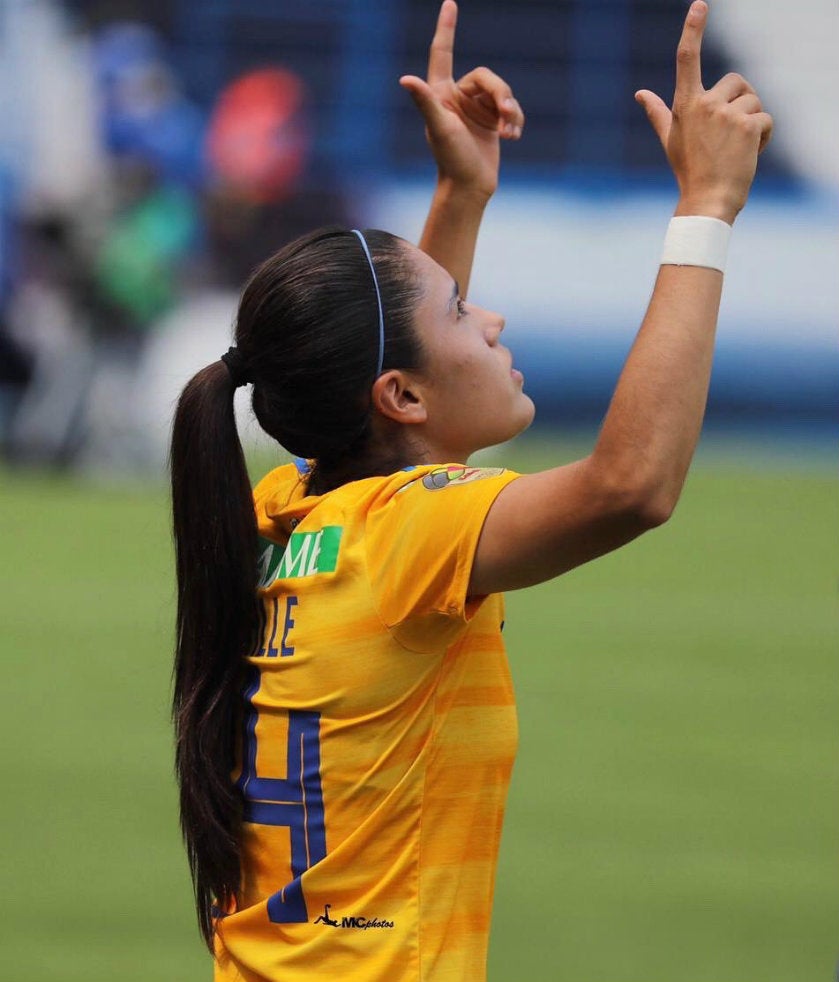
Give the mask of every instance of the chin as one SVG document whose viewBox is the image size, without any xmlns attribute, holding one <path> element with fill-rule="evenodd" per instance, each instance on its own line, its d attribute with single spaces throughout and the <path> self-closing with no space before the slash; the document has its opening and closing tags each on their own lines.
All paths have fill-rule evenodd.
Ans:
<svg viewBox="0 0 839 982">
<path fill-rule="evenodd" d="M 535 403 L 530 397 L 522 392 L 522 399 L 523 403 L 521 417 L 521 424 L 513 435 L 517 435 L 528 429 L 535 419 L 536 411 Z"/>
<path fill-rule="evenodd" d="M 522 404 L 516 406 L 516 410 L 513 414 L 509 424 L 494 442 L 494 444 L 504 443 L 515 438 L 528 429 L 534 420 L 536 411 L 534 402 L 529 397 L 522 394 Z"/>
</svg>

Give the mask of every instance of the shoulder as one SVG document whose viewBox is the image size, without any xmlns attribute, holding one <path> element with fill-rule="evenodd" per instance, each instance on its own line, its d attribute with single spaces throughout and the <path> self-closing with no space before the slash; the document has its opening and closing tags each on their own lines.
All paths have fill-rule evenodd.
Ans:
<svg viewBox="0 0 839 982">
<path fill-rule="evenodd" d="M 407 481 L 401 490 L 406 490 L 410 487 L 419 486 L 427 491 L 438 491 L 458 487 L 476 482 L 506 477 L 503 483 L 518 476 L 516 473 L 503 468 L 491 467 L 486 468 L 460 464 L 445 464 L 443 465 L 426 465 L 421 468 L 415 468 Z"/>
<path fill-rule="evenodd" d="M 387 628 L 398 632 L 399 642 L 412 650 L 426 650 L 431 637 L 449 644 L 467 624 L 481 604 L 469 605 L 468 590 L 475 551 L 486 516 L 499 492 L 520 475 L 500 468 L 479 468 L 459 464 L 425 465 L 405 474 L 398 487 L 384 490 L 367 511 L 365 527 L 366 569 L 379 616 Z"/>
<path fill-rule="evenodd" d="M 381 488 L 377 505 L 391 504 L 401 510 L 418 509 L 423 512 L 449 512 L 475 505 L 484 499 L 491 501 L 505 485 L 519 476 L 516 472 L 496 467 L 477 467 L 460 464 L 435 464 L 419 466 L 401 473 L 398 480 Z"/>
<path fill-rule="evenodd" d="M 448 549 L 456 544 L 476 537 L 488 511 L 500 491 L 519 476 L 516 472 L 500 468 L 486 468 L 457 464 L 420 465 L 393 476 L 376 487 L 363 508 L 367 531 L 378 548 L 387 547 L 387 551 L 425 550 L 431 547 Z"/>
<path fill-rule="evenodd" d="M 288 525 L 294 527 L 307 519 L 340 514 L 366 524 L 388 516 L 406 516 L 413 513 L 427 518 L 436 514 L 453 516 L 459 512 L 478 513 L 488 507 L 500 490 L 519 475 L 512 471 L 495 467 L 476 467 L 460 464 L 426 464 L 408 467 L 388 475 L 371 477 L 351 482 L 320 496 L 307 494 L 308 467 L 304 461 L 282 466 L 271 471 L 254 488 L 254 501 L 260 530 Z"/>
</svg>

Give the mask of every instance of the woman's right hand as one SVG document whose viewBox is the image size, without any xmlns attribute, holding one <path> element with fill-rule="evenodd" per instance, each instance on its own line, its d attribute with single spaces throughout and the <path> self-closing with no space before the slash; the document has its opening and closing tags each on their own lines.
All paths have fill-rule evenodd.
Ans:
<svg viewBox="0 0 839 982">
<path fill-rule="evenodd" d="M 757 157 L 771 138 L 773 119 L 763 108 L 753 87 L 740 74 L 728 74 L 707 91 L 702 86 L 700 51 L 709 8 L 703 0 L 694 0 L 688 12 L 677 51 L 676 82 L 672 111 L 657 94 L 641 89 L 634 97 L 642 106 L 662 144 L 679 186 L 680 199 L 676 215 L 706 215 L 732 223 L 745 203 L 756 171 Z"/>
<path fill-rule="evenodd" d="M 436 162 L 440 177 L 466 192 L 488 200 L 497 188 L 500 154 L 499 140 L 503 139 L 516 141 L 521 137 L 525 122 L 524 114 L 508 83 L 488 68 L 477 67 L 456 81 L 453 76 L 454 44 L 458 10 L 454 0 L 443 0 L 429 54 L 427 80 L 411 75 L 400 77 L 400 84 L 411 94 L 425 121 L 427 138 Z"/>
</svg>

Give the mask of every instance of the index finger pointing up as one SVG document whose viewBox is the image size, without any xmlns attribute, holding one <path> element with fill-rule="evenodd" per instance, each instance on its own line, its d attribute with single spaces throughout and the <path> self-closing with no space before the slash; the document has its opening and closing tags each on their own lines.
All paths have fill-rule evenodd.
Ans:
<svg viewBox="0 0 839 982">
<path fill-rule="evenodd" d="M 453 52 L 455 32 L 457 17 L 457 4 L 452 0 L 444 0 L 439 14 L 435 33 L 430 46 L 427 78 L 429 84 L 453 78 Z"/>
<path fill-rule="evenodd" d="M 676 75 L 676 94 L 686 95 L 703 91 L 701 72 L 701 45 L 708 14 L 708 7 L 704 0 L 696 0 L 690 6 L 685 21 L 677 52 Z"/>
</svg>

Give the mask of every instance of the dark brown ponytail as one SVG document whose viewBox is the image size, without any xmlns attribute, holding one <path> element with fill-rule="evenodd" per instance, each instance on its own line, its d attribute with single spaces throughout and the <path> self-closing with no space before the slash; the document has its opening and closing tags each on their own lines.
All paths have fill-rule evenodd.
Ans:
<svg viewBox="0 0 839 982">
<path fill-rule="evenodd" d="M 175 415 L 170 460 L 178 589 L 177 631 L 173 707 L 182 826 L 194 886 L 200 930 L 211 949 L 214 927 L 213 904 L 226 911 L 239 892 L 241 801 L 232 779 L 245 656 L 257 647 L 260 623 L 257 589 L 257 532 L 251 490 L 233 413 L 234 383 L 227 365 L 220 360 L 199 372 L 184 389 Z M 262 428 L 290 452 L 315 459 L 319 492 L 351 479 L 389 472 L 403 465 L 398 448 L 373 447 L 370 395 L 379 360 L 378 307 L 370 267 L 356 235 L 341 229 L 326 229 L 295 241 L 258 268 L 243 291 L 237 319 L 234 373 L 253 382 L 253 409 Z M 402 241 L 387 233 L 372 231 L 366 234 L 380 288 L 385 324 L 384 366 L 415 370 L 423 361 L 412 325 L 420 291 Z"/>
<path fill-rule="evenodd" d="M 233 384 L 228 369 L 220 360 L 199 372 L 184 389 L 175 414 L 170 458 L 178 591 L 173 713 L 176 737 L 176 771 L 180 788 L 181 820 L 194 887 L 200 927 L 207 944 L 212 948 L 214 902 L 224 910 L 239 890 L 240 871 L 239 846 L 241 807 L 231 776 L 235 763 L 235 727 L 238 718 L 243 657 L 257 646 L 259 625 L 257 590 L 257 532 L 250 484 L 233 412 Z"/>
</svg>

